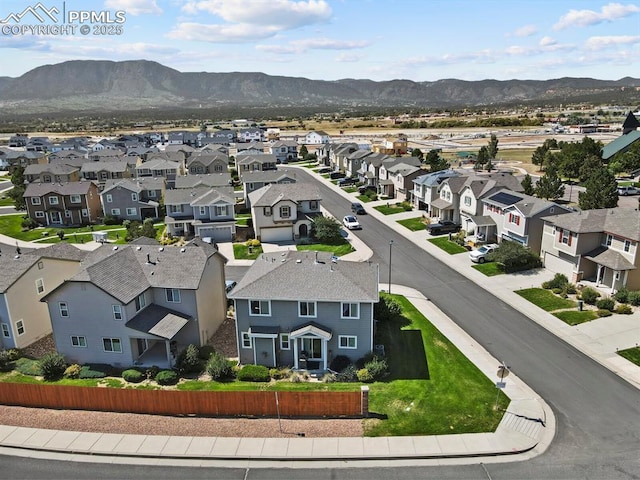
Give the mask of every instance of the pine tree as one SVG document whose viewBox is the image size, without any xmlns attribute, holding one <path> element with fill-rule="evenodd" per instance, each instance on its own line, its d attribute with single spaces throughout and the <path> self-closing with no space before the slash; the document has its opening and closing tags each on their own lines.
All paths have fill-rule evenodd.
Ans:
<svg viewBox="0 0 640 480">
<path fill-rule="evenodd" d="M 531 176 L 527 173 L 523 179 L 521 183 L 521 186 L 523 187 L 525 195 L 534 195 L 535 191 L 532 180 Z"/>
<path fill-rule="evenodd" d="M 491 134 L 490 139 L 488 143 L 488 150 L 489 158 L 491 159 L 495 159 L 497 155 L 498 151 L 498 140 L 496 135 L 495 134 Z"/>
<path fill-rule="evenodd" d="M 536 182 L 535 191 L 536 195 L 540 198 L 550 200 L 548 199 L 554 200 L 560 198 L 564 193 L 565 188 L 560 178 L 557 173 L 555 166 L 548 166 L 544 175 Z"/>
<path fill-rule="evenodd" d="M 18 210 L 24 210 L 26 207 L 25 199 L 22 197 L 25 192 L 25 184 L 24 167 L 20 165 L 15 167 L 11 176 L 11 181 L 14 186 L 8 193 L 7 195 L 13 200 L 15 209 Z"/>
<path fill-rule="evenodd" d="M 602 166 L 593 172 L 584 184 L 585 191 L 579 193 L 579 207 L 583 210 L 606 208 L 613 208 L 617 206 L 618 202 L 617 183 L 613 174 L 609 171 L 607 167 Z"/>
</svg>

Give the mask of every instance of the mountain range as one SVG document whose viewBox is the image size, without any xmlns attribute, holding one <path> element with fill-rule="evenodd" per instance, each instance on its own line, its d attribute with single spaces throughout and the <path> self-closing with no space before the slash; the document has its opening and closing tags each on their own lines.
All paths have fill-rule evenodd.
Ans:
<svg viewBox="0 0 640 480">
<path fill-rule="evenodd" d="M 269 75 L 262 73 L 238 73 L 181 72 L 155 62 L 143 60 L 117 62 L 83 60 L 40 66 L 16 78 L 0 77 L 0 109 L 5 113 L 37 113 L 111 111 L 132 111 L 148 109 L 238 107 L 259 106 L 268 107 L 321 106 L 334 107 L 397 107 L 452 108 L 531 103 L 548 104 L 584 101 L 611 102 L 626 104 L 637 102 L 640 97 L 640 79 L 627 77 L 615 81 L 568 77 L 550 80 L 495 80 L 467 81 L 447 79 L 430 82 L 416 82 L 408 80 L 374 81 L 363 79 L 344 79 L 332 81 Z"/>
</svg>

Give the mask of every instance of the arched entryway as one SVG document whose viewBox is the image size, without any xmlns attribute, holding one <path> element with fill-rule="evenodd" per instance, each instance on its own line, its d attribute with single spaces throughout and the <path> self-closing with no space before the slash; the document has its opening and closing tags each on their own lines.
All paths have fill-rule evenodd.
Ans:
<svg viewBox="0 0 640 480">
<path fill-rule="evenodd" d="M 308 229 L 309 231 L 307 224 L 301 224 L 299 228 L 299 236 L 302 238 L 308 237 L 309 234 Z"/>
</svg>

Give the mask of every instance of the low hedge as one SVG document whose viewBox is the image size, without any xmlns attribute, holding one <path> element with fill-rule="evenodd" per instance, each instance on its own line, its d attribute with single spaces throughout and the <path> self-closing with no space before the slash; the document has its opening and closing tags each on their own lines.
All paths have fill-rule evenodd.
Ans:
<svg viewBox="0 0 640 480">
<path fill-rule="evenodd" d="M 237 379 L 240 381 L 255 382 L 266 382 L 270 381 L 269 369 L 267 367 L 260 365 L 244 365 L 240 370 L 237 375 Z"/>
<path fill-rule="evenodd" d="M 122 372 L 122 378 L 126 381 L 130 383 L 138 383 L 142 382 L 145 378 L 145 375 L 141 372 L 137 370 L 133 369 L 129 369 Z"/>
<path fill-rule="evenodd" d="M 176 372 L 172 370 L 161 370 L 155 377 L 155 381 L 160 385 L 174 385 L 178 382 L 179 378 Z"/>
</svg>

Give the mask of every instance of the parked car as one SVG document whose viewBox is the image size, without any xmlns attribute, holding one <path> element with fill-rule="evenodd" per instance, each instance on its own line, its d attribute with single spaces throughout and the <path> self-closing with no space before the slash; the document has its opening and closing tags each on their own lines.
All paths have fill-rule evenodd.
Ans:
<svg viewBox="0 0 640 480">
<path fill-rule="evenodd" d="M 226 280 L 225 283 L 225 292 L 228 293 L 236 286 L 237 282 L 233 280 Z"/>
<path fill-rule="evenodd" d="M 375 186 L 371 185 L 363 185 L 359 187 L 358 188 L 358 193 L 362 195 L 363 194 L 367 193 L 369 191 L 377 192 L 377 190 Z"/>
<path fill-rule="evenodd" d="M 618 195 L 623 196 L 640 194 L 640 189 L 634 186 L 619 186 L 618 189 Z"/>
<path fill-rule="evenodd" d="M 496 250 L 500 246 L 497 244 L 488 244 L 482 246 L 477 249 L 472 250 L 469 254 L 469 256 L 472 262 L 481 264 L 485 262 L 487 258 L 488 254 Z"/>
<path fill-rule="evenodd" d="M 336 171 L 332 172 L 329 174 L 330 179 L 338 179 L 346 177 L 346 174 L 342 172 Z"/>
<path fill-rule="evenodd" d="M 461 230 L 461 225 L 454 222 L 445 220 L 446 221 L 441 221 L 436 223 L 430 224 L 427 228 L 428 232 L 432 235 L 436 235 L 448 233 L 455 233 Z"/>
<path fill-rule="evenodd" d="M 338 180 L 337 185 L 340 186 L 354 185 L 358 182 L 357 178 L 350 177 L 346 177 Z"/>
<path fill-rule="evenodd" d="M 331 172 L 331 168 L 329 167 L 325 167 L 318 169 L 318 173 L 321 174 L 326 174 Z"/>
<path fill-rule="evenodd" d="M 351 211 L 357 215 L 366 214 L 366 212 L 362 204 L 358 202 L 355 202 L 351 203 Z"/>
<path fill-rule="evenodd" d="M 348 215 L 343 218 L 343 226 L 349 230 L 355 230 L 360 229 L 362 228 L 358 221 L 356 217 L 352 215 Z"/>
</svg>

